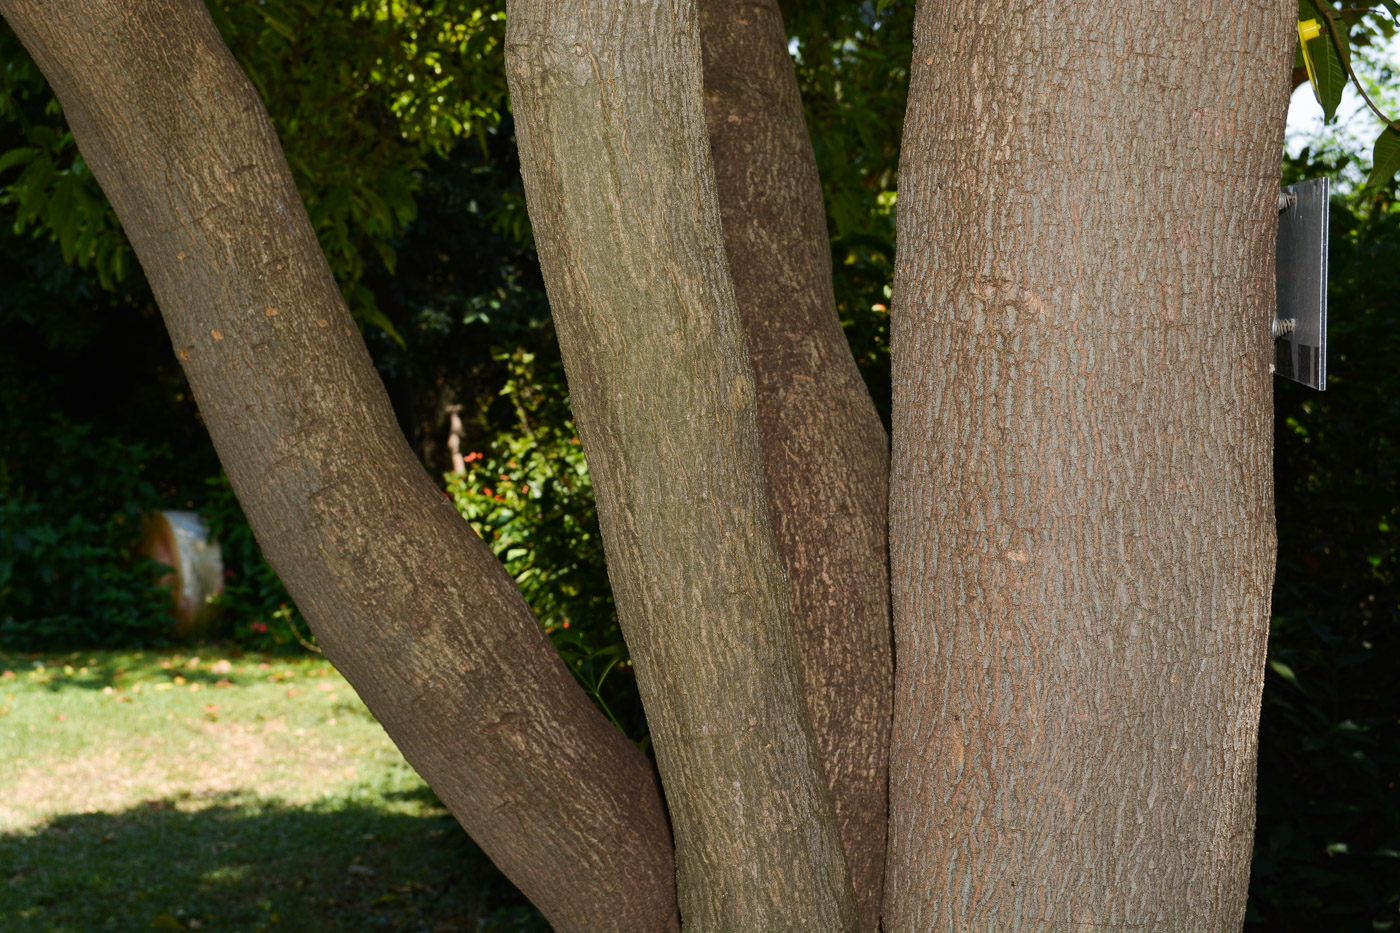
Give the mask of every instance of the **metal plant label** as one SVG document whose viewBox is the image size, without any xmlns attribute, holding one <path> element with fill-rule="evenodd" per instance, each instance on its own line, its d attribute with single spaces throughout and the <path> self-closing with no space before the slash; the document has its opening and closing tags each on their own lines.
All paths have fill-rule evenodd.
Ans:
<svg viewBox="0 0 1400 933">
<path fill-rule="evenodd" d="M 1328 178 L 1320 178 L 1282 188 L 1279 205 L 1279 227 L 1276 256 L 1277 314 L 1274 324 L 1275 350 L 1274 372 L 1278 375 L 1321 390 L 1326 388 L 1327 364 L 1326 350 L 1329 201 Z"/>
</svg>

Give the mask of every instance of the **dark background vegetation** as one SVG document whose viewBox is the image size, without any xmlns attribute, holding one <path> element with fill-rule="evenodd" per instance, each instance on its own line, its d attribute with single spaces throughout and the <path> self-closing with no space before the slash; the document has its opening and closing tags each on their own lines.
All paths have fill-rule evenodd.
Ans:
<svg viewBox="0 0 1400 933">
<path fill-rule="evenodd" d="M 328 16 L 320 0 L 210 1 L 217 23 L 266 101 L 332 268 L 363 330 L 406 435 L 434 475 L 448 474 L 448 412 L 460 411 L 467 472 L 443 478 L 445 489 L 506 563 L 586 690 L 645 749 L 645 726 L 611 602 L 586 467 L 569 416 L 568 399 L 521 193 L 501 58 L 503 4 L 355 3 Z M 37 71 L 9 31 L 0 28 L 0 646 L 9 652 L 160 645 L 170 624 L 150 565 L 133 554 L 142 513 L 155 508 L 200 509 L 223 540 L 229 576 L 222 600 L 227 636 L 249 649 L 303 651 L 292 631 L 306 629 L 256 546 L 214 455 L 140 270 Z M 1400 746 L 1395 533 L 1400 430 L 1400 215 L 1393 186 L 1335 197 L 1332 209 L 1331 374 L 1325 395 L 1276 381 L 1278 571 L 1261 735 L 1258 822 L 1248 924 L 1271 931 L 1392 929 L 1400 916 Z M 894 252 L 894 194 L 913 5 L 789 0 L 785 9 L 826 196 L 840 314 L 879 409 L 888 416 L 888 288 Z M 1339 172 L 1345 165 L 1305 154 L 1282 165 L 1285 182 Z"/>
</svg>

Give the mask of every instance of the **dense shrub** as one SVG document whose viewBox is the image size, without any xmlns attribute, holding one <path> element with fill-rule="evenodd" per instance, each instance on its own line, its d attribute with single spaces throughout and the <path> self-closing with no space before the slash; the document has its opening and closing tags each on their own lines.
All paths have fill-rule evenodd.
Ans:
<svg viewBox="0 0 1400 933">
<path fill-rule="evenodd" d="M 466 473 L 446 475 L 447 490 L 457 508 L 503 561 L 578 682 L 620 729 L 645 747 L 647 730 L 610 588 L 588 470 L 571 417 L 560 363 L 542 364 L 533 353 L 517 350 L 498 354 L 509 374 L 497 397 L 507 402 L 515 417 L 485 441 L 481 450 L 465 453 Z"/>
<path fill-rule="evenodd" d="M 1400 371 L 1393 365 L 1400 349 L 1400 216 L 1390 194 L 1368 190 L 1332 199 L 1328 390 L 1322 394 L 1284 380 L 1275 380 L 1276 488 L 1279 552 L 1260 740 L 1258 815 L 1248 921 L 1274 931 L 1395 929 L 1400 898 L 1400 680 L 1394 674 L 1400 650 L 1400 581 L 1396 535 L 1400 528 Z M 1306 154 L 1285 164 L 1285 181 L 1346 174 L 1344 164 L 1314 161 Z"/>
<path fill-rule="evenodd" d="M 3 427 L 6 444 L 0 466 L 0 646 L 13 650 L 33 650 L 58 646 L 112 644 L 125 646 L 160 641 L 171 624 L 168 593 L 153 583 L 165 567 L 134 556 L 143 512 L 161 503 L 148 474 L 151 464 L 169 460 L 169 450 L 95 435 L 92 425 L 76 424 L 57 414 L 44 419 L 20 419 L 12 412 Z"/>
</svg>

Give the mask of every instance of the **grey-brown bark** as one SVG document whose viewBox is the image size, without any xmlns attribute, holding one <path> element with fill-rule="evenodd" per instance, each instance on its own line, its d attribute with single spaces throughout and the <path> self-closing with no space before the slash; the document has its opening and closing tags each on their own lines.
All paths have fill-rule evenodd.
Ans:
<svg viewBox="0 0 1400 933">
<path fill-rule="evenodd" d="M 1256 735 L 1274 554 L 1269 365 L 1277 186 L 1294 8 L 1279 2 L 1210 1 L 1189 8 L 1154 0 L 1074 6 L 929 0 L 920 5 L 899 189 L 899 247 L 894 300 L 894 437 L 891 518 L 897 660 L 886 922 L 888 930 L 1239 929 L 1242 919 L 1252 837 Z"/>
<path fill-rule="evenodd" d="M 856 910 L 833 808 L 808 718 L 782 565 L 768 516 L 754 382 L 726 263 L 703 109 L 698 25 L 692 0 L 512 0 L 508 17 L 507 65 L 529 207 L 570 384 L 572 403 L 592 472 L 613 588 L 645 703 L 675 832 L 680 912 L 687 930 L 844 930 L 856 927 Z"/>
<path fill-rule="evenodd" d="M 198 1 L 2 0 L 0 9 L 34 56 L 62 102 L 79 146 L 122 220 L 160 303 L 173 342 L 223 463 L 261 545 L 310 622 L 330 659 L 343 671 L 403 752 L 493 859 L 561 930 L 651 932 L 677 926 L 670 841 L 657 783 L 649 764 L 588 702 L 548 643 L 510 578 L 418 464 L 397 428 L 381 384 L 324 261 L 264 110 Z"/>
<path fill-rule="evenodd" d="M 792 593 L 795 629 L 810 713 L 833 797 L 864 930 L 878 929 L 886 842 L 888 752 L 893 678 L 887 564 L 888 440 L 842 331 L 833 296 L 830 249 L 820 183 L 777 0 L 699 0 L 707 120 L 729 267 L 754 375 L 770 515 Z"/>
</svg>

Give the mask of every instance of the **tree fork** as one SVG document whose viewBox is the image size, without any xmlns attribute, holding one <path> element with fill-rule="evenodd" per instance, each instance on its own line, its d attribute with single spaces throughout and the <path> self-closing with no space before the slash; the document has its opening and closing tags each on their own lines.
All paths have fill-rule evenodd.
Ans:
<svg viewBox="0 0 1400 933">
<path fill-rule="evenodd" d="M 865 932 L 878 930 L 886 845 L 888 754 L 893 680 L 887 554 L 888 439 L 842 330 L 833 294 L 830 245 L 820 181 L 777 0 L 699 0 L 706 112 L 729 268 L 754 375 L 770 514 L 792 593 L 795 629 L 809 708 L 834 802 Z"/>
<path fill-rule="evenodd" d="M 1253 829 L 1255 756 L 1274 557 L 1270 344 L 1277 193 L 1295 9 L 1282 3 L 1211 0 L 1189 10 L 1153 1 L 1076 7 L 927 0 L 917 9 L 914 63 L 901 164 L 893 329 L 894 424 L 890 538 L 897 656 L 886 923 L 889 930 L 1239 930 L 1243 917 Z"/>
<path fill-rule="evenodd" d="M 560 661 L 508 575 L 417 462 L 396 426 L 387 398 L 319 248 L 265 111 L 199 1 L 0 0 L 1 11 L 52 83 L 82 152 L 123 223 L 149 279 L 215 447 L 260 543 L 325 648 L 405 755 L 483 848 L 559 930 L 650 932 L 677 928 L 671 843 L 656 777 L 648 762 L 595 710 Z"/>
<path fill-rule="evenodd" d="M 729 274 L 704 113 L 698 21 L 693 0 L 512 0 L 508 10 L 507 66 L 529 208 L 567 372 L 573 408 L 589 462 L 619 615 L 636 667 L 675 832 L 680 913 L 688 931 L 854 931 L 859 921 L 834 810 L 806 706 L 789 594 L 768 513 L 755 384 Z"/>
</svg>

